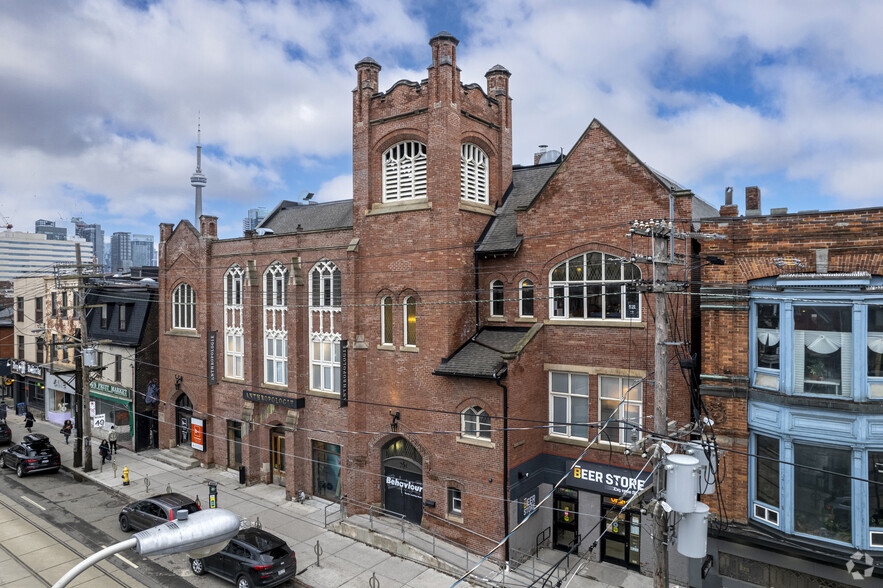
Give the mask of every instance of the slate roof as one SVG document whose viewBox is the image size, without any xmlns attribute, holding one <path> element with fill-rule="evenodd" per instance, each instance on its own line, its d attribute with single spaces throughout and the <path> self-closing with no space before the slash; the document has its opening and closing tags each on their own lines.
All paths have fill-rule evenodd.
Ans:
<svg viewBox="0 0 883 588">
<path fill-rule="evenodd" d="M 150 318 L 150 311 L 156 288 L 154 284 L 150 286 L 133 287 L 129 286 L 109 286 L 94 288 L 87 293 L 86 300 L 86 305 L 108 304 L 108 318 L 106 327 L 101 327 L 101 308 L 87 308 L 87 325 L 89 338 L 94 340 L 103 339 L 109 339 L 116 345 L 136 347 L 140 345 L 146 323 Z M 119 318 L 120 308 L 124 305 L 128 307 L 127 327 L 125 331 L 119 330 Z"/>
<path fill-rule="evenodd" d="M 555 163 L 521 168 L 514 168 L 511 188 L 497 214 L 480 240 L 476 248 L 478 254 L 511 253 L 518 249 L 523 239 L 517 234 L 516 211 L 525 209 L 536 197 L 560 164 Z"/>
<path fill-rule="evenodd" d="M 493 379 L 495 374 L 504 363 L 504 354 L 516 353 L 520 343 L 526 336 L 531 329 L 520 327 L 516 328 L 508 327 L 485 327 L 475 336 L 457 350 L 453 355 L 442 362 L 433 372 L 436 375 L 481 378 Z"/>
<path fill-rule="evenodd" d="M 305 204 L 284 200 L 258 225 L 257 229 L 267 229 L 276 234 L 300 232 L 335 230 L 352 228 L 353 220 L 353 201 L 348 199 L 339 201 Z"/>
</svg>

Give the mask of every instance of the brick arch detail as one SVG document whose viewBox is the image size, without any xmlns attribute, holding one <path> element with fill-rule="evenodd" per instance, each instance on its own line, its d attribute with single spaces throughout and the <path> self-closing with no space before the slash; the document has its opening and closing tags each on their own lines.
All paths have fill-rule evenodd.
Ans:
<svg viewBox="0 0 883 588">
<path fill-rule="evenodd" d="M 417 129 L 409 128 L 405 129 L 396 129 L 377 139 L 371 151 L 375 157 L 379 157 L 388 149 L 394 145 L 406 141 L 417 141 L 427 146 L 428 153 L 428 137 L 426 133 Z"/>
<path fill-rule="evenodd" d="M 458 418 L 462 417 L 463 411 L 472 406 L 477 406 L 481 408 L 487 412 L 490 417 L 493 418 L 493 416 L 487 407 L 484 400 L 480 398 L 476 397 L 471 397 L 461 401 L 456 407 L 458 414 Z"/>
<path fill-rule="evenodd" d="M 406 432 L 392 432 L 376 436 L 369 444 L 374 461 L 379 464 L 380 460 L 380 454 L 384 445 L 395 438 L 400 437 L 405 439 L 415 447 L 420 454 L 423 460 L 423 472 L 425 476 L 431 469 L 431 461 L 429 458 L 430 452 L 417 438 L 417 436 L 411 435 Z"/>
<path fill-rule="evenodd" d="M 489 164 L 492 164 L 494 159 L 498 156 L 497 151 L 491 142 L 484 136 L 474 131 L 466 131 L 461 136 L 461 144 L 470 143 L 474 144 L 482 149 L 489 158 Z"/>
<path fill-rule="evenodd" d="M 571 258 L 584 253 L 598 252 L 621 257 L 627 256 L 628 252 L 624 250 L 618 251 L 608 251 L 611 249 L 619 249 L 612 245 L 592 242 L 577 245 L 554 256 L 548 260 L 544 266 L 544 275 L 548 275 L 555 266 Z M 644 274 L 643 269 L 640 273 Z"/>
</svg>

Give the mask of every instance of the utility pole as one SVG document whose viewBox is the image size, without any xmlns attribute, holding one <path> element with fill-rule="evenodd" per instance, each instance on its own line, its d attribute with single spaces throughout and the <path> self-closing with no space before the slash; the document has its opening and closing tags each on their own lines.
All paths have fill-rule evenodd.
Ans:
<svg viewBox="0 0 883 588">
<path fill-rule="evenodd" d="M 653 231 L 653 252 L 654 264 L 653 289 L 655 301 L 654 415 L 654 433 L 662 440 L 667 434 L 668 428 L 667 398 L 669 325 L 666 292 L 668 284 L 670 257 L 666 255 L 667 245 L 663 231 Z M 668 515 L 657 502 L 654 518 L 654 550 L 656 562 L 654 581 L 654 588 L 668 588 Z M 657 496 L 661 490 L 660 486 L 664 476 L 660 460 L 664 459 L 664 453 L 657 448 L 655 453 L 657 461 L 654 480 Z"/>
<path fill-rule="evenodd" d="M 84 372 L 82 352 L 82 345 L 75 352 L 75 387 L 74 410 L 76 431 L 74 448 L 73 465 L 76 468 L 82 467 L 83 459 L 83 418 L 84 414 L 83 407 L 83 388 L 84 382 L 82 377 Z M 82 341 L 82 335 L 79 328 L 76 333 L 76 337 L 78 341 Z"/>
<path fill-rule="evenodd" d="M 83 472 L 93 472 L 91 440 L 91 432 L 92 424 L 90 410 L 89 380 L 83 356 L 83 352 L 88 342 L 88 331 L 85 304 L 85 292 L 82 272 L 80 243 L 75 244 L 77 282 L 76 292 L 77 302 L 76 306 L 78 314 L 80 327 L 79 358 L 77 378 L 81 389 L 82 406 L 79 415 L 82 424 L 78 423 L 78 443 L 80 443 L 80 428 L 84 429 L 85 434 L 83 436 L 85 448 L 85 453 L 83 461 Z"/>
</svg>

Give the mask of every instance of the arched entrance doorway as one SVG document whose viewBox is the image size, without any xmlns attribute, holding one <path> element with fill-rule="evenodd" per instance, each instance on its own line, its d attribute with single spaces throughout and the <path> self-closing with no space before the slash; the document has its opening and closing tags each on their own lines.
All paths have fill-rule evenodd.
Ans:
<svg viewBox="0 0 883 588">
<path fill-rule="evenodd" d="M 191 419 L 193 411 L 193 405 L 186 394 L 182 393 L 175 402 L 176 410 L 176 415 L 175 419 L 176 427 L 176 443 L 178 446 L 189 447 L 190 443 Z"/>
<path fill-rule="evenodd" d="M 402 515 L 409 521 L 419 525 L 422 519 L 423 494 L 422 481 L 422 457 L 410 442 L 400 437 L 390 441 L 382 448 L 381 457 L 381 463 L 383 474 L 383 497 L 385 509 Z"/>
</svg>

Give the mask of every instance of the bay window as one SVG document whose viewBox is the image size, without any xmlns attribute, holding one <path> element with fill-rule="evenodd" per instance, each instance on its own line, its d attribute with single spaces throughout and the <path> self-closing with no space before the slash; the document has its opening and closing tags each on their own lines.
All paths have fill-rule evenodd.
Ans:
<svg viewBox="0 0 883 588">
<path fill-rule="evenodd" d="M 883 398 L 883 306 L 869 305 L 868 310 L 867 343 L 867 360 L 868 368 L 867 372 L 869 387 L 869 398 Z"/>
<path fill-rule="evenodd" d="M 755 517 L 777 526 L 779 525 L 780 487 L 780 461 L 779 439 L 758 434 L 754 436 L 755 462 L 754 504 L 753 513 Z"/>
<path fill-rule="evenodd" d="M 794 443 L 794 528 L 796 532 L 847 543 L 852 543 L 851 470 L 851 450 L 841 449 Z"/>
</svg>

